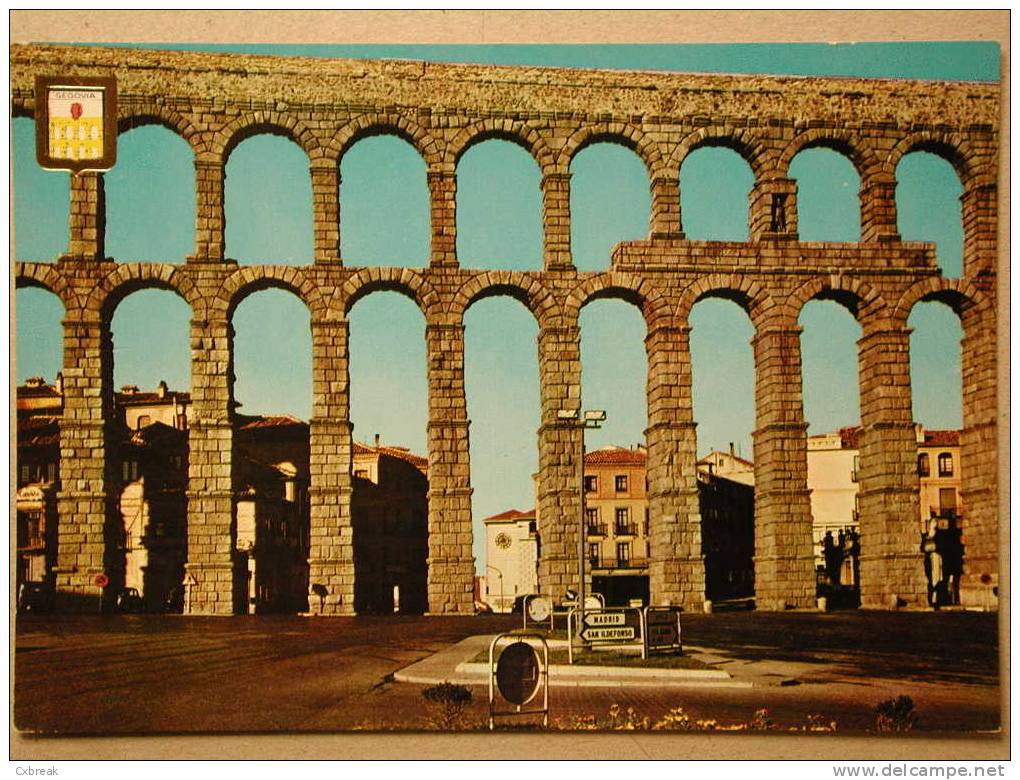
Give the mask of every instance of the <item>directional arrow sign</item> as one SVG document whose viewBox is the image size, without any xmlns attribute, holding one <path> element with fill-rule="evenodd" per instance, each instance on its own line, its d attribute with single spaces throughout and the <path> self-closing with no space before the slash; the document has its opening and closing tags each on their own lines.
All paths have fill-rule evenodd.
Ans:
<svg viewBox="0 0 1020 780">
<path fill-rule="evenodd" d="M 628 626 L 619 626 L 617 627 L 605 627 L 601 628 L 593 627 L 587 627 L 582 630 L 581 637 L 584 641 L 629 641 L 635 639 L 635 631 L 634 627 Z"/>
<path fill-rule="evenodd" d="M 589 612 L 584 614 L 584 625 L 588 627 L 622 626 L 626 624 L 626 613 L 618 612 L 613 613 L 609 612 Z"/>
<path fill-rule="evenodd" d="M 673 645 L 678 643 L 679 639 L 676 623 L 650 623 L 648 626 L 648 645 L 651 646 Z"/>
</svg>

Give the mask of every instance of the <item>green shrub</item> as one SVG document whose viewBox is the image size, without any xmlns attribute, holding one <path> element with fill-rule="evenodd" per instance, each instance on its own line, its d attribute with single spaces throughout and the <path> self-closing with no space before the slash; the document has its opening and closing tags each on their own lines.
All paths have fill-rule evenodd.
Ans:
<svg viewBox="0 0 1020 780">
<path fill-rule="evenodd" d="M 907 732 L 912 730 L 917 720 L 917 715 L 914 702 L 909 696 L 901 695 L 895 699 L 889 699 L 882 702 L 876 707 L 876 730 L 880 732 Z"/>
<path fill-rule="evenodd" d="M 445 730 L 452 730 L 465 728 L 465 715 L 472 702 L 472 693 L 468 687 L 446 682 L 423 689 L 422 694 L 426 701 L 429 712 L 428 723 L 432 727 Z"/>
</svg>

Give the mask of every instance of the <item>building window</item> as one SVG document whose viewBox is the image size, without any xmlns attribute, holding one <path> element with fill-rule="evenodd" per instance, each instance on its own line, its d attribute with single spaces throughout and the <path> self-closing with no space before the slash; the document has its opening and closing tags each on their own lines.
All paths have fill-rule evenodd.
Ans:
<svg viewBox="0 0 1020 780">
<path fill-rule="evenodd" d="M 147 415 L 140 415 L 137 419 L 136 426 L 139 431 L 152 423 L 151 416 Z"/>
<path fill-rule="evenodd" d="M 939 492 L 940 516 L 947 517 L 955 516 L 957 505 L 957 494 L 955 488 L 940 488 Z"/>
<path fill-rule="evenodd" d="M 591 567 L 595 568 L 599 567 L 600 555 L 600 547 L 597 543 L 588 545 L 588 556 Z"/>
<path fill-rule="evenodd" d="M 937 461 L 938 465 L 938 473 L 939 477 L 953 477 L 953 457 L 951 453 L 945 452 L 939 454 Z"/>
<path fill-rule="evenodd" d="M 127 483 L 132 482 L 138 479 L 138 461 L 132 460 L 126 460 L 122 462 L 122 482 Z"/>
<path fill-rule="evenodd" d="M 597 476 L 584 476 L 584 488 L 586 493 L 593 493 L 597 491 Z"/>
<path fill-rule="evenodd" d="M 635 533 L 631 525 L 629 508 L 623 507 L 618 507 L 615 511 L 615 533 L 618 535 L 629 535 Z"/>
<path fill-rule="evenodd" d="M 919 453 L 917 460 L 917 472 L 919 477 L 926 477 L 930 476 L 930 459 L 928 453 Z"/>
<path fill-rule="evenodd" d="M 646 537 L 650 536 L 650 509 L 646 506 L 644 514 L 644 534 Z"/>
<path fill-rule="evenodd" d="M 853 459 L 851 478 L 851 482 L 858 482 L 858 478 L 860 466 L 860 459 L 859 455 L 855 455 Z"/>
<path fill-rule="evenodd" d="M 628 489 L 628 479 L 626 475 L 617 475 L 615 478 L 615 491 L 619 493 L 622 492 L 626 492 Z"/>
<path fill-rule="evenodd" d="M 629 566 L 630 560 L 630 542 L 621 542 L 617 544 L 617 563 L 619 567 L 625 567 Z"/>
<path fill-rule="evenodd" d="M 21 484 L 28 484 L 30 480 L 30 468 L 29 464 L 21 464 L 20 469 L 20 480 Z"/>
</svg>

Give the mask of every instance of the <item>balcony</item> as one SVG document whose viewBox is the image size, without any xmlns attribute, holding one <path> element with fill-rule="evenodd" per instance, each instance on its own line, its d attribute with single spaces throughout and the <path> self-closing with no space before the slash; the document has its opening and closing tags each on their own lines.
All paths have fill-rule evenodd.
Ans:
<svg viewBox="0 0 1020 780">
<path fill-rule="evenodd" d="M 648 564 L 648 558 L 637 558 L 631 557 L 629 558 L 617 558 L 615 562 L 615 567 L 622 569 L 637 569 L 646 568 Z"/>
<path fill-rule="evenodd" d="M 625 524 L 616 524 L 614 528 L 614 532 L 616 536 L 636 536 L 637 532 L 636 525 L 632 523 L 627 523 Z"/>
<path fill-rule="evenodd" d="M 605 536 L 607 533 L 607 526 L 603 523 L 596 523 L 594 524 L 588 524 L 587 527 L 586 532 L 588 536 Z"/>
<path fill-rule="evenodd" d="M 930 506 L 930 516 L 951 519 L 959 519 L 960 517 L 957 507 Z"/>
</svg>

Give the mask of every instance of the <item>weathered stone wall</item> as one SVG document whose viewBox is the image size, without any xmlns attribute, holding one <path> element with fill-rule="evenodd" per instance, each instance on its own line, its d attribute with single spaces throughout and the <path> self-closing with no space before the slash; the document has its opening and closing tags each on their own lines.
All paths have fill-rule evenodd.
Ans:
<svg viewBox="0 0 1020 780">
<path fill-rule="evenodd" d="M 580 437 L 556 415 L 580 406 L 579 309 L 595 297 L 620 297 L 640 307 L 647 323 L 652 599 L 697 607 L 704 595 L 690 394 L 688 312 L 704 296 L 726 297 L 744 306 L 756 330 L 756 583 L 761 607 L 810 606 L 814 593 L 797 318 L 804 304 L 817 297 L 839 300 L 861 323 L 860 371 L 863 436 L 861 478 L 862 592 L 866 605 L 924 604 L 921 561 L 916 534 L 916 476 L 909 452 L 910 394 L 906 320 L 920 300 L 944 300 L 960 314 L 965 332 L 963 470 L 969 599 L 986 601 L 998 577 L 996 462 L 995 300 L 998 86 L 985 84 L 664 74 L 330 60 L 13 45 L 11 77 L 14 115 L 33 116 L 35 75 L 117 75 L 121 130 L 156 122 L 180 134 L 194 150 L 197 209 L 195 253 L 185 264 L 119 263 L 104 256 L 105 207 L 101 174 L 72 176 L 69 253 L 51 264 L 15 264 L 15 281 L 55 291 L 66 307 L 64 371 L 68 413 L 63 424 L 58 587 L 64 595 L 89 597 L 88 582 L 103 565 L 105 509 L 104 400 L 111 392 L 104 347 L 113 303 L 146 285 L 175 290 L 192 306 L 192 391 L 195 407 L 188 496 L 191 611 L 222 615 L 234 609 L 231 477 L 231 313 L 246 294 L 269 286 L 292 290 L 311 310 L 313 335 L 312 506 L 311 582 L 327 588 L 326 612 L 349 612 L 353 601 L 346 315 L 357 298 L 379 289 L 398 290 L 413 299 L 425 314 L 428 357 L 430 492 L 429 610 L 436 613 L 471 611 L 471 490 L 463 364 L 463 314 L 473 301 L 489 295 L 511 295 L 526 304 L 539 322 L 541 589 L 557 596 L 576 582 Z M 431 206 L 431 264 L 420 270 L 346 267 L 341 257 L 339 167 L 343 154 L 362 137 L 390 133 L 411 142 L 426 162 Z M 241 266 L 224 256 L 224 167 L 232 150 L 243 139 L 265 131 L 289 136 L 308 154 L 313 196 L 315 263 L 306 267 Z M 456 167 L 466 149 L 489 138 L 510 139 L 530 152 L 542 173 L 544 270 L 528 273 L 463 269 L 456 256 Z M 570 253 L 570 162 L 581 149 L 604 140 L 633 148 L 647 167 L 652 198 L 648 240 L 620 244 L 603 274 L 576 271 Z M 895 172 L 899 159 L 917 149 L 939 153 L 953 165 L 963 185 L 964 275 L 960 280 L 941 277 L 932 245 L 900 242 L 896 227 Z M 747 160 L 756 179 L 748 201 L 749 242 L 685 241 L 678 174 L 685 157 L 706 144 L 731 147 Z M 860 243 L 810 243 L 797 240 L 796 183 L 786 174 L 797 151 L 826 146 L 848 155 L 860 177 Z"/>
</svg>

